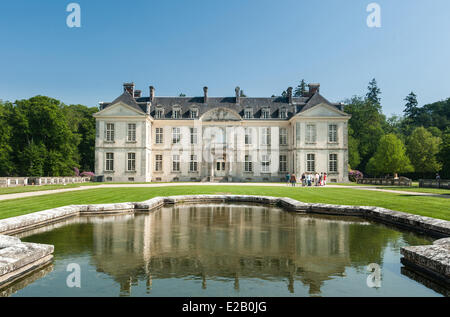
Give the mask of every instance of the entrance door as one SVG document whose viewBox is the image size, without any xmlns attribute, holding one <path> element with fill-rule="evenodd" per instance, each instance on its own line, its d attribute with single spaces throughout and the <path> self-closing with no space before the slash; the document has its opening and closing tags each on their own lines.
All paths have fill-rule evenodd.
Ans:
<svg viewBox="0 0 450 317">
<path fill-rule="evenodd" d="M 226 163 L 224 159 L 217 159 L 215 166 L 215 175 L 221 177 L 226 175 Z"/>
</svg>

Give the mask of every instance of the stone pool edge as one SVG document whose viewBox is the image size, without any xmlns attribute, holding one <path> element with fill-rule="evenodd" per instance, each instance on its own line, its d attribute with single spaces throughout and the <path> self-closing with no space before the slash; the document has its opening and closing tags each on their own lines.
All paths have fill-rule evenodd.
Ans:
<svg viewBox="0 0 450 317">
<path fill-rule="evenodd" d="M 444 238 L 435 241 L 433 245 L 401 247 L 402 263 L 415 269 L 439 282 L 449 285 L 450 281 L 450 221 L 448 221 L 391 210 L 379 207 L 365 206 L 353 206 L 313 203 L 306 203 L 285 197 L 258 196 L 248 195 L 183 195 L 181 196 L 157 197 L 141 202 L 133 202 L 110 204 L 82 205 L 72 205 L 36 212 L 29 214 L 0 220 L 0 287 L 27 274 L 32 270 L 45 265 L 52 260 L 53 246 L 36 244 L 24 243 L 17 238 L 6 236 L 28 230 L 82 214 L 109 214 L 140 211 L 149 212 L 166 205 L 189 203 L 252 203 L 282 207 L 286 210 L 296 212 L 348 216 L 358 216 L 424 233 L 432 236 Z"/>
</svg>

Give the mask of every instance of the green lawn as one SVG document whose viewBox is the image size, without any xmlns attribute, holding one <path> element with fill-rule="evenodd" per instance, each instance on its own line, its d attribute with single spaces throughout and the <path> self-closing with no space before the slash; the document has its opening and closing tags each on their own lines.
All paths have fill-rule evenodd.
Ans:
<svg viewBox="0 0 450 317">
<path fill-rule="evenodd" d="M 44 191 L 60 189 L 73 188 L 84 186 L 96 186 L 100 185 L 119 184 L 152 184 L 152 182 L 135 182 L 131 183 L 119 182 L 88 182 L 86 183 L 82 183 L 62 185 L 58 184 L 53 185 L 27 186 L 7 187 L 9 188 L 3 187 L 0 188 L 0 195 L 29 192 Z M 164 182 L 158 182 L 159 185 Z"/>
<path fill-rule="evenodd" d="M 101 188 L 39 196 L 10 200 L 0 201 L 0 219 L 72 204 L 86 204 L 109 203 L 143 201 L 158 196 L 194 194 L 219 194 L 217 193 L 260 195 L 283 197 L 289 197 L 305 202 L 309 202 L 352 205 L 378 206 L 387 208 L 441 219 L 450 220 L 450 200 L 446 198 L 408 195 L 360 190 L 356 190 L 349 188 L 306 188 L 247 186 L 206 186 L 185 186 L 142 188 Z"/>
<path fill-rule="evenodd" d="M 439 194 L 446 195 L 450 195 L 450 189 L 427 188 L 420 188 L 417 183 L 413 182 L 413 185 L 409 187 L 407 186 L 388 186 L 372 185 L 368 184 L 346 183 L 335 183 L 337 184 L 330 183 L 330 185 L 338 185 L 352 187 L 358 186 L 361 187 L 368 187 L 382 189 L 394 190 L 403 191 L 413 192 L 426 193 Z"/>
<path fill-rule="evenodd" d="M 73 184 L 61 185 L 57 184 L 53 185 L 29 186 L 6 187 L 4 187 L 0 188 L 0 195 L 19 193 L 28 192 L 43 191 L 59 189 L 66 188 L 74 188 L 82 186 L 92 185 L 97 183 L 84 183 L 80 184 Z"/>
<path fill-rule="evenodd" d="M 376 188 L 393 190 L 406 191 L 411 192 L 428 193 L 446 195 L 450 195 L 450 190 L 448 189 L 428 188 L 422 188 L 413 186 L 409 187 L 403 186 L 377 186 Z"/>
</svg>

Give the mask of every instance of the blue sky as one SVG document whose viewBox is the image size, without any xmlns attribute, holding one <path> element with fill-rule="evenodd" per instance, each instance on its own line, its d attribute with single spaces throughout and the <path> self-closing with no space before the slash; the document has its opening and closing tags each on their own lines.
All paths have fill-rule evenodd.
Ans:
<svg viewBox="0 0 450 317">
<path fill-rule="evenodd" d="M 73 1 L 55 0 L 39 1 L 17 0 L 0 2 L 0 99 L 12 101 L 40 94 L 54 97 L 68 104 L 79 103 L 95 107 L 99 101 L 111 101 L 122 92 L 122 82 L 134 81 L 147 97 L 149 85 L 154 85 L 159 96 L 177 95 L 182 92 L 188 95 L 202 95 L 202 87 L 208 85 L 210 96 L 233 96 L 235 86 L 239 85 L 248 96 L 269 96 L 280 93 L 289 86 L 295 86 L 302 77 L 308 82 L 320 82 L 322 94 L 331 101 L 341 101 L 356 94 L 363 95 L 371 78 L 376 78 L 382 91 L 382 103 L 385 114 L 402 113 L 405 96 L 412 90 L 417 94 L 420 105 L 450 97 L 450 0 L 380 0 L 382 28 L 368 28 L 366 7 L 373 0 L 324 0 L 320 1 L 286 0 L 150 0 L 118 1 L 85 0 Z M 72 1 L 81 5 L 81 28 L 68 28 L 66 24 L 66 7 Z"/>
</svg>

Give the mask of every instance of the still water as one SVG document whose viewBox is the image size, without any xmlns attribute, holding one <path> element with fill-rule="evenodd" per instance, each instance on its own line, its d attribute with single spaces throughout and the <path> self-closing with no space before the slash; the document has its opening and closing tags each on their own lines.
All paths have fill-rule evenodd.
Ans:
<svg viewBox="0 0 450 317">
<path fill-rule="evenodd" d="M 84 216 L 71 219 L 20 235 L 23 241 L 51 244 L 55 245 L 54 260 L 52 264 L 1 291 L 2 296 L 368 296 L 442 296 L 441 294 L 402 274 L 400 259 L 400 246 L 430 244 L 432 239 L 357 218 L 303 215 L 290 213 L 277 208 L 246 205 L 187 205 L 163 208 L 152 213 L 130 214 L 111 216 Z M 380 287 L 372 288 L 367 285 L 368 272 L 367 267 L 371 262 L 381 266 Z M 80 266 L 80 288 L 67 286 L 67 279 L 73 277 L 67 268 L 72 262 Z"/>
</svg>

